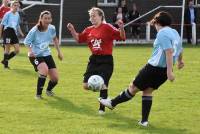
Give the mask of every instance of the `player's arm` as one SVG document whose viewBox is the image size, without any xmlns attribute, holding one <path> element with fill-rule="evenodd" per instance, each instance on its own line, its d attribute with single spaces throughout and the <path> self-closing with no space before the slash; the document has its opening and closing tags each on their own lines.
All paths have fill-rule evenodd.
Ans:
<svg viewBox="0 0 200 134">
<path fill-rule="evenodd" d="M 22 31 L 20 26 L 18 26 L 18 30 L 21 36 L 24 37 L 24 35 Z"/>
<path fill-rule="evenodd" d="M 1 39 L 3 29 L 3 25 L 1 23 L 0 25 L 0 37 Z"/>
<path fill-rule="evenodd" d="M 166 58 L 167 70 L 167 74 L 168 80 L 173 81 L 174 81 L 175 78 L 173 72 L 173 50 L 174 49 L 170 48 L 165 50 Z"/>
<path fill-rule="evenodd" d="M 74 24 L 69 23 L 68 22 L 67 27 L 74 39 L 78 42 L 79 40 L 79 35 L 76 31 L 73 25 Z"/>
<path fill-rule="evenodd" d="M 124 29 L 124 23 L 122 21 L 118 21 L 117 23 L 119 27 L 120 35 L 121 38 L 124 39 L 126 38 L 125 30 Z"/>
<path fill-rule="evenodd" d="M 54 37 L 53 39 L 54 45 L 56 49 L 58 54 L 58 57 L 61 61 L 63 59 L 63 55 L 61 51 L 59 45 L 60 47 L 59 42 L 59 41 L 57 37 Z"/>
<path fill-rule="evenodd" d="M 184 66 L 183 57 L 183 53 L 182 51 L 179 55 L 178 60 L 178 64 L 177 65 L 178 69 L 182 69 Z"/>
</svg>

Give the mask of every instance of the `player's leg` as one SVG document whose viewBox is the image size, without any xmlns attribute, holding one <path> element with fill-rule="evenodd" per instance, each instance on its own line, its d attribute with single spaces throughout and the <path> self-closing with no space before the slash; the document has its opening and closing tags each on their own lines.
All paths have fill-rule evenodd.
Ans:
<svg viewBox="0 0 200 134">
<path fill-rule="evenodd" d="M 9 68 L 8 64 L 9 56 L 10 48 L 10 44 L 6 44 L 4 45 L 5 47 L 4 52 L 4 56 L 2 61 L 1 62 L 4 66 L 4 68 Z"/>
<path fill-rule="evenodd" d="M 131 100 L 139 90 L 135 85 L 131 83 L 129 87 L 130 88 L 128 88 L 123 91 L 117 96 L 113 99 L 108 99 L 110 98 L 106 99 L 101 99 L 100 97 L 99 102 L 110 109 L 114 109 L 118 104 Z"/>
<path fill-rule="evenodd" d="M 152 97 L 153 99 L 152 92 L 155 91 L 151 88 L 147 88 L 149 89 L 145 89 L 142 93 L 142 118 L 139 122 L 139 125 L 146 126 L 148 125 L 148 119 L 152 104 Z"/>
<path fill-rule="evenodd" d="M 47 88 L 46 93 L 48 96 L 53 96 L 54 94 L 52 91 L 55 86 L 57 85 L 58 81 L 59 78 L 58 73 L 54 60 L 52 56 L 51 55 L 46 57 L 45 58 L 45 62 L 47 65 L 49 70 L 48 73 L 50 80 L 49 80 Z"/>
<path fill-rule="evenodd" d="M 12 51 L 9 55 L 9 60 L 16 56 L 18 53 L 19 55 L 20 49 L 20 48 L 19 44 L 15 44 L 13 45 L 14 47 L 14 51 Z"/>
</svg>

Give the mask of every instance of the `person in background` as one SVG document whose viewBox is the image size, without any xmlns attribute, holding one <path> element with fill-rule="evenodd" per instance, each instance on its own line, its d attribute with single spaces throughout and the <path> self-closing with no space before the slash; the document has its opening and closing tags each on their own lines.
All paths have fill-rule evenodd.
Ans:
<svg viewBox="0 0 200 134">
<path fill-rule="evenodd" d="M 138 21 L 133 22 L 130 27 L 131 29 L 130 28 L 133 38 L 135 39 L 136 37 L 137 41 L 139 41 L 140 35 L 140 20 L 136 20 Z M 132 6 L 132 10 L 129 11 L 128 16 L 129 21 L 131 21 L 137 19 L 140 15 L 139 11 L 137 9 L 136 3 L 133 3 Z"/>
<path fill-rule="evenodd" d="M 187 39 L 187 43 L 191 44 L 192 30 L 192 23 L 196 23 L 197 21 L 197 11 L 194 7 L 194 1 L 192 0 L 188 0 L 187 5 L 187 7 L 185 9 L 184 19 L 185 25 L 186 35 Z"/>
<path fill-rule="evenodd" d="M 8 62 L 8 61 L 14 57 L 18 54 L 20 50 L 19 41 L 17 36 L 17 32 L 19 32 L 22 37 L 24 37 L 24 35 L 22 31 L 21 32 L 20 24 L 20 20 L 19 13 L 17 11 L 19 7 L 19 1 L 15 0 L 17 1 L 12 1 L 11 6 L 11 10 L 7 12 L 4 16 L 0 25 L 0 34 L 1 36 L 3 31 L 3 43 L 5 47 L 3 60 L 1 62 L 4 66 L 5 69 L 9 69 Z M 10 52 L 10 47 L 12 46 L 14 47 L 14 51 Z"/>
</svg>

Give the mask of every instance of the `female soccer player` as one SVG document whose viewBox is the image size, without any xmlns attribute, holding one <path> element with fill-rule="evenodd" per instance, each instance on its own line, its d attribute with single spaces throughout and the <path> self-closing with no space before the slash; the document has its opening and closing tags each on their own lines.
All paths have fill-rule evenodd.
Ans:
<svg viewBox="0 0 200 134">
<path fill-rule="evenodd" d="M 39 75 L 37 83 L 37 88 L 36 99 L 42 99 L 42 94 L 43 86 L 44 86 L 47 75 L 49 75 L 50 80 L 47 87 L 46 92 L 47 96 L 52 96 L 55 94 L 51 91 L 56 85 L 58 81 L 58 72 L 56 68 L 56 66 L 50 51 L 49 45 L 53 39 L 54 45 L 58 53 L 58 57 L 61 61 L 63 58 L 63 56 L 60 50 L 58 38 L 56 36 L 56 32 L 55 28 L 52 24 L 51 26 L 52 18 L 51 13 L 48 11 L 42 11 L 40 15 L 37 25 L 32 28 L 25 39 L 24 43 L 28 48 L 28 53 L 29 59 L 31 63 Z"/>
<path fill-rule="evenodd" d="M 178 67 L 179 69 L 183 68 L 184 64 L 182 58 L 182 45 L 180 37 L 178 33 L 175 29 L 170 28 L 171 22 L 172 21 L 170 15 L 166 12 L 159 12 L 159 13 L 155 15 L 155 16 L 151 22 L 155 27 L 158 33 L 153 46 L 154 47 L 152 55 L 148 62 L 139 72 L 134 81 L 130 84 L 129 88 L 124 91 L 119 95 L 113 99 L 99 99 L 99 102 L 107 107 L 111 109 L 113 109 L 119 104 L 127 101 L 133 98 L 138 91 L 142 91 L 142 119 L 143 120 L 139 121 L 139 125 L 146 126 L 148 125 L 148 118 L 150 111 L 152 103 L 152 93 L 154 90 L 159 88 L 167 79 L 173 82 L 175 78 L 173 72 L 173 65 L 178 59 Z"/>
<path fill-rule="evenodd" d="M 13 1 L 11 4 L 11 11 L 8 11 L 4 16 L 0 25 L 0 37 L 2 34 L 2 29 L 3 31 L 3 43 L 5 47 L 4 53 L 4 57 L 2 61 L 1 62 L 4 66 L 4 68 L 9 68 L 8 63 L 8 61 L 12 58 L 17 54 L 18 54 L 20 49 L 19 46 L 19 41 L 17 36 L 17 32 L 19 32 L 23 38 L 24 36 L 24 35 L 21 30 L 19 23 L 20 21 L 20 17 L 17 11 L 19 6 L 19 2 L 17 1 Z M 15 50 L 14 51 L 10 53 L 10 46 L 13 45 Z"/>
<path fill-rule="evenodd" d="M 84 75 L 83 86 L 84 89 L 89 90 L 88 85 L 87 83 L 90 76 L 95 75 L 100 75 L 104 80 L 105 84 L 102 90 L 100 90 L 100 97 L 106 99 L 108 95 L 107 94 L 108 87 L 109 81 L 113 72 L 113 58 L 112 54 L 113 44 L 113 40 L 125 40 L 125 32 L 123 26 L 123 22 L 120 21 L 118 24 L 119 25 L 119 29 L 117 29 L 105 22 L 105 18 L 103 10 L 99 8 L 94 7 L 89 10 L 89 12 L 90 20 L 92 24 L 93 25 L 88 27 L 81 33 L 77 33 L 73 25 L 70 22 L 67 26 L 73 37 L 77 42 L 82 43 L 87 43 L 92 53 L 92 55 L 90 56 L 86 71 Z M 105 112 L 105 106 L 101 105 L 100 104 L 99 110 L 99 114 L 104 114 Z"/>
</svg>

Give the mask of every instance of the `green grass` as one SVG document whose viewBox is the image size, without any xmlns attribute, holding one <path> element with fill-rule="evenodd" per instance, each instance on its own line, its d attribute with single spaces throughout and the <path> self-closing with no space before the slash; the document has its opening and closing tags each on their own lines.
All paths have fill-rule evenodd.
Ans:
<svg viewBox="0 0 200 134">
<path fill-rule="evenodd" d="M 37 76 L 28 60 L 26 48 L 22 47 L 21 52 L 15 59 L 11 60 L 10 64 L 11 70 L 5 70 L 0 65 L 0 134 L 200 134 L 200 129 L 199 125 L 200 119 L 200 101 L 199 97 L 200 93 L 200 47 L 193 47 L 185 46 L 184 53 L 185 68 L 181 71 L 174 69 L 176 79 L 174 83 L 167 82 L 157 91 L 154 94 L 152 110 L 150 116 L 150 126 L 147 128 L 142 128 L 137 125 L 137 120 L 141 118 L 141 94 L 139 94 L 131 101 L 120 105 L 113 111 L 107 110 L 106 115 L 100 117 L 97 113 L 98 105 L 97 98 L 99 94 L 82 90 L 82 74 L 84 73 L 90 52 L 87 47 L 61 47 L 64 54 L 64 61 L 60 62 L 56 57 L 55 49 L 52 49 L 54 57 L 59 71 L 60 79 L 59 83 L 55 89 L 56 97 L 51 98 L 44 95 L 44 100 L 39 101 L 34 99 Z M 128 86 L 139 70 L 147 61 L 151 53 L 151 46 L 142 46 L 125 47 L 114 47 L 115 70 L 110 81 L 109 96 L 113 97 L 119 94 L 122 90 Z M 2 49 L 1 51 L 0 59 L 2 59 Z"/>
</svg>

